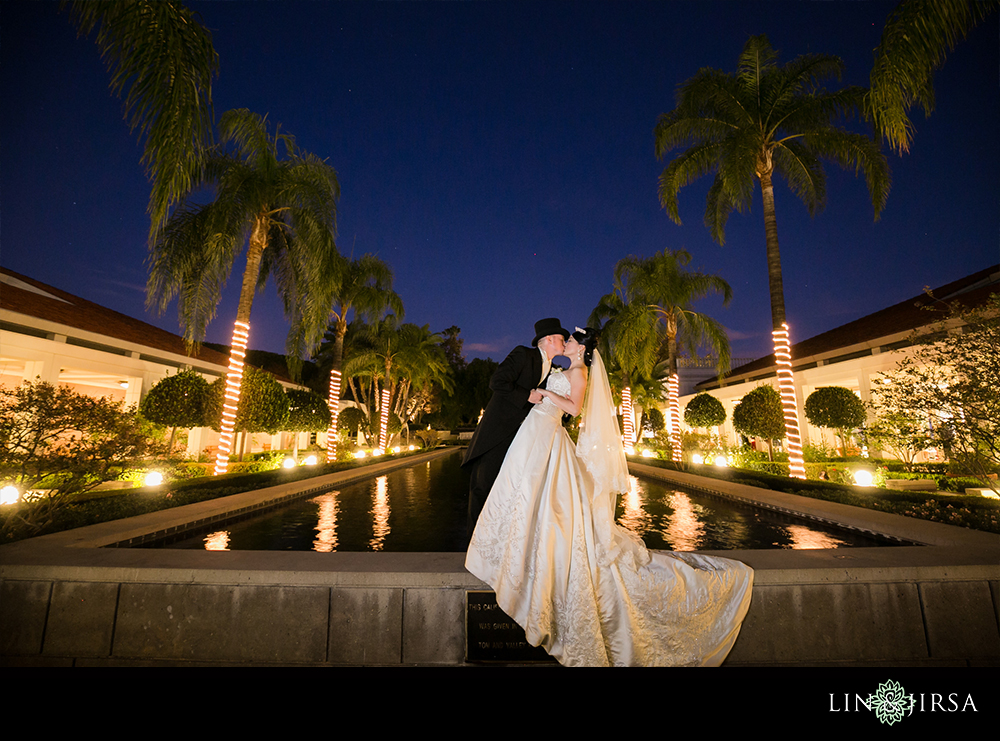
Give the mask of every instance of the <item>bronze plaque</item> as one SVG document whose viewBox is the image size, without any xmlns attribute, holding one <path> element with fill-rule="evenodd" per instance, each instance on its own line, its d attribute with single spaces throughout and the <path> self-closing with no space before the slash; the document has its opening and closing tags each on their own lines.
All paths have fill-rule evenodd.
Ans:
<svg viewBox="0 0 1000 741">
<path fill-rule="evenodd" d="M 504 663 L 555 662 L 543 648 L 529 645 L 526 640 L 524 630 L 498 607 L 494 591 L 489 591 L 467 591 L 466 622 L 467 648 L 466 657 L 467 662 L 499 662 Z"/>
</svg>

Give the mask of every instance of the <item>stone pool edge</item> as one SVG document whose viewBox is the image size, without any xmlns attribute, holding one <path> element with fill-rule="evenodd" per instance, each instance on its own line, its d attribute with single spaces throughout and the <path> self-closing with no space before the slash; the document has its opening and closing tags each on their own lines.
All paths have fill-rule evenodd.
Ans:
<svg viewBox="0 0 1000 741">
<path fill-rule="evenodd" d="M 464 570 L 462 553 L 364 553 L 208 552 L 102 548 L 86 545 L 110 534 L 55 534 L 0 548 L 0 666 L 192 665 L 465 666 L 465 594 L 488 588 Z M 799 497 L 632 463 L 633 472 L 780 508 L 866 529 L 889 527 L 892 536 L 935 545 L 810 551 L 734 551 L 710 553 L 744 561 L 755 569 L 754 597 L 745 624 L 726 666 L 865 665 L 1000 665 L 1000 536 Z M 390 463 L 411 465 L 431 459 L 429 454 Z"/>
</svg>

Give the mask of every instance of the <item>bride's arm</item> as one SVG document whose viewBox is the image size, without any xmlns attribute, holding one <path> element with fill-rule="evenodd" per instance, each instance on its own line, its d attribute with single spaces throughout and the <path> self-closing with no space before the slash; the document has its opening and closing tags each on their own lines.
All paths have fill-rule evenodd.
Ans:
<svg viewBox="0 0 1000 741">
<path fill-rule="evenodd" d="M 556 394 L 546 389 L 538 389 L 544 397 L 548 397 L 559 409 L 575 417 L 580 413 L 584 399 L 587 381 L 586 372 L 580 369 L 572 369 L 565 372 L 571 383 L 570 395 L 566 397 Z"/>
</svg>

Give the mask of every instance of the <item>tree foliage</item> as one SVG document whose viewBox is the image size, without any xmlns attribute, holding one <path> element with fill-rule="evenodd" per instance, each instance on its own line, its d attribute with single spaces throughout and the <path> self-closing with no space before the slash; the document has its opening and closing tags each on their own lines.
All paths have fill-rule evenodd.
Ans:
<svg viewBox="0 0 1000 741">
<path fill-rule="evenodd" d="M 707 197 L 704 221 L 716 242 L 724 243 L 725 226 L 732 212 L 750 210 L 758 182 L 761 195 L 773 330 L 786 337 L 786 315 L 773 179 L 778 174 L 813 216 L 826 204 L 824 160 L 865 176 L 877 220 L 892 184 L 888 165 L 875 139 L 841 125 L 861 109 L 866 90 L 855 85 L 828 92 L 824 86 L 827 80 L 839 80 L 845 66 L 838 57 L 810 53 L 778 66 L 778 54 L 763 35 L 750 37 L 740 54 L 735 75 L 707 67 L 678 87 L 674 111 L 661 115 L 655 129 L 655 152 L 658 159 L 677 149 L 682 150 L 667 165 L 660 176 L 660 200 L 671 219 L 680 224 L 678 190 L 706 175 L 714 176 Z M 793 441 L 799 438 L 797 408 L 786 419 L 786 436 Z M 790 451 L 791 475 L 804 477 L 801 455 L 794 446 Z M 794 393 L 791 376 L 781 375 L 778 380 L 785 394 Z"/>
<path fill-rule="evenodd" d="M 743 397 L 733 409 L 733 425 L 737 431 L 749 437 L 758 437 L 768 440 L 773 448 L 773 441 L 783 438 L 785 430 L 785 422 L 780 395 L 771 385 L 763 385 L 754 389 Z"/>
<path fill-rule="evenodd" d="M 168 445 L 168 452 L 172 452 L 174 439 L 177 428 L 189 429 L 206 425 L 205 416 L 209 393 L 209 384 L 201 375 L 193 371 L 187 370 L 165 378 L 153 386 L 140 403 L 139 412 L 146 419 L 156 424 L 171 427 L 171 432 Z"/>
<path fill-rule="evenodd" d="M 286 348 L 289 372 L 298 373 L 302 359 L 318 348 L 328 321 L 338 277 L 344 267 L 334 241 L 339 186 L 335 170 L 322 159 L 297 147 L 293 136 L 278 131 L 271 135 L 267 119 L 242 108 L 226 112 L 219 121 L 220 144 L 202 153 L 195 165 L 192 185 L 151 247 L 146 305 L 162 313 L 175 296 L 186 342 L 199 343 L 216 311 L 224 287 L 240 254 L 246 249 L 247 257 L 236 320 L 249 324 L 254 294 L 270 280 L 274 280 L 290 325 Z M 203 204 L 205 189 L 211 189 L 211 201 Z"/>
<path fill-rule="evenodd" d="M 326 400 L 320 395 L 312 391 L 297 389 L 290 389 L 285 392 L 288 400 L 289 414 L 285 429 L 289 431 L 311 432 L 325 430 L 329 427 L 331 415 Z"/>
<path fill-rule="evenodd" d="M 271 374 L 249 365 L 245 367 L 238 409 L 236 417 L 235 430 L 241 432 L 274 434 L 286 428 L 289 416 L 289 401 L 281 384 L 277 382 Z M 221 418 L 226 382 L 226 378 L 221 378 L 212 383 L 208 409 L 208 419 L 212 421 L 213 429 L 217 429 Z"/>
<path fill-rule="evenodd" d="M 908 116 L 910 109 L 918 104 L 928 117 L 935 107 L 933 75 L 943 64 L 946 57 L 969 32 L 1000 5 L 996 0 L 905 0 L 897 5 L 888 19 L 877 49 L 870 80 L 871 86 L 865 101 L 865 113 L 880 135 L 900 153 L 908 152 L 913 136 L 913 126 Z"/>
<path fill-rule="evenodd" d="M 726 417 L 726 411 L 721 401 L 707 393 L 701 393 L 692 398 L 685 407 L 684 418 L 687 425 L 693 428 L 707 428 L 724 424 Z"/>
<path fill-rule="evenodd" d="M 665 419 L 663 413 L 655 407 L 644 408 L 641 419 L 640 426 L 643 430 L 655 434 L 661 432 L 665 429 Z"/>
<path fill-rule="evenodd" d="M 213 119 L 211 84 L 219 69 L 219 60 L 212 44 L 210 32 L 199 23 L 195 13 L 179 2 L 164 0 L 137 0 L 110 2 L 78 1 L 68 5 L 82 37 L 96 30 L 96 42 L 112 78 L 110 86 L 115 96 L 125 95 L 125 117 L 131 130 L 145 138 L 143 161 L 152 184 L 148 211 L 151 218 L 150 243 L 154 243 L 172 205 L 192 188 L 191 165 L 198 153 L 211 142 Z"/>
<path fill-rule="evenodd" d="M 378 429 L 377 419 L 381 416 L 382 393 L 388 390 L 390 418 L 394 414 L 405 425 L 418 422 L 431 404 L 436 384 L 448 392 L 453 388 L 449 365 L 444 350 L 440 345 L 442 337 L 431 332 L 428 325 L 400 324 L 394 315 L 390 314 L 383 319 L 367 324 L 362 321 L 353 321 L 350 333 L 353 339 L 349 351 L 345 350 L 344 375 L 352 395 L 358 405 L 367 415 L 372 429 Z M 393 432 L 390 422 L 389 434 Z"/>
<path fill-rule="evenodd" d="M 855 86 L 827 92 L 822 85 L 826 79 L 840 79 L 844 64 L 838 57 L 816 54 L 803 55 L 782 66 L 776 65 L 777 55 L 765 36 L 750 37 L 739 57 L 736 75 L 705 67 L 678 88 L 675 110 L 661 116 L 655 129 L 657 158 L 677 149 L 684 149 L 666 167 L 660 177 L 660 201 L 672 219 L 680 224 L 677 196 L 680 188 L 707 174 L 715 175 L 708 193 L 705 221 L 717 243 L 724 243 L 724 227 L 732 210 L 748 210 L 758 179 L 763 189 L 769 188 L 773 173 L 782 175 L 794 193 L 814 215 L 826 201 L 826 179 L 821 160 L 831 160 L 843 168 L 864 173 L 877 217 L 887 197 L 890 183 L 888 165 L 872 138 L 836 125 L 860 109 L 865 90 Z M 783 315 L 775 320 L 775 327 L 785 320 Z"/>
<path fill-rule="evenodd" d="M 346 334 L 349 326 L 349 316 L 353 315 L 355 319 L 375 321 L 391 310 L 399 318 L 403 318 L 404 310 L 402 300 L 392 288 L 393 274 L 389 265 L 373 255 L 366 254 L 357 260 L 343 258 L 335 293 L 336 297 L 331 313 L 332 319 L 316 358 L 322 368 L 330 374 L 331 382 L 328 403 L 332 418 L 332 426 L 338 428 L 337 419 L 339 412 L 340 398 L 334 398 L 334 388 L 341 396 L 347 387 L 342 378 Z M 336 440 L 328 439 L 327 461 L 336 459 Z"/>
<path fill-rule="evenodd" d="M 435 420 L 436 424 L 449 429 L 462 426 L 475 425 L 491 397 L 490 380 L 500 365 L 491 359 L 475 358 L 458 369 L 452 364 L 454 385 L 452 393 L 442 393 L 441 408 Z"/>
<path fill-rule="evenodd" d="M 45 526 L 70 495 L 85 491 L 114 477 L 121 466 L 154 452 L 141 418 L 118 401 L 82 395 L 65 386 L 58 387 L 40 380 L 22 382 L 15 390 L 0 386 L 0 485 L 13 484 L 22 492 L 39 489 L 47 490 L 47 495 L 23 504 L 15 517 L 6 521 L 9 526 L 21 526 L 35 533 Z"/>
<path fill-rule="evenodd" d="M 894 416 L 927 423 L 929 440 L 963 470 L 996 488 L 996 481 L 988 482 L 987 475 L 1000 469 L 1000 295 L 994 293 L 983 306 L 973 309 L 954 308 L 952 321 L 936 327 L 937 331 L 914 337 L 916 351 L 899 362 L 895 370 L 884 374 L 873 386 L 876 417 L 891 420 Z"/>
<path fill-rule="evenodd" d="M 834 386 L 817 388 L 806 400 L 804 408 L 807 419 L 816 426 L 837 430 L 842 443 L 842 455 L 847 455 L 847 430 L 862 427 L 865 423 L 867 415 L 864 404 L 859 397 L 847 388 Z"/>
<path fill-rule="evenodd" d="M 691 260 L 691 255 L 685 250 L 672 251 L 665 249 L 649 258 L 630 256 L 618 261 L 615 267 L 616 280 L 630 286 L 630 293 L 646 303 L 646 309 L 662 323 L 666 341 L 666 359 L 668 366 L 668 374 L 676 373 L 679 350 L 684 348 L 691 357 L 695 357 L 699 347 L 706 346 L 716 353 L 719 373 L 729 371 L 730 351 L 729 342 L 725 330 L 717 320 L 694 310 L 694 302 L 715 293 L 723 296 L 723 305 L 728 305 L 732 297 L 732 289 L 722 277 L 685 269 Z"/>
<path fill-rule="evenodd" d="M 867 425 L 864 432 L 870 446 L 889 453 L 901 461 L 907 471 L 912 471 L 916 456 L 934 444 L 928 419 L 923 415 L 910 410 L 893 409 L 892 394 L 882 395 L 880 386 L 877 382 L 872 391 L 872 401 L 869 406 L 872 413 L 872 418 Z"/>
</svg>

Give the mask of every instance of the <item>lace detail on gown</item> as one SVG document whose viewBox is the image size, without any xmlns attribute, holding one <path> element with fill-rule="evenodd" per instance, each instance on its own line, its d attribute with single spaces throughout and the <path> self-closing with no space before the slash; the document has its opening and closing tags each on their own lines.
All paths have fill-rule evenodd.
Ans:
<svg viewBox="0 0 1000 741">
<path fill-rule="evenodd" d="M 613 522 L 615 496 L 595 495 L 594 479 L 578 459 L 576 447 L 561 425 L 562 412 L 547 398 L 532 409 L 515 438 L 477 524 L 466 559 L 467 569 L 495 589 L 498 605 L 523 628 L 531 645 L 541 645 L 564 665 L 594 666 L 621 665 L 686 665 L 722 663 L 736 637 L 750 600 L 751 570 L 739 562 L 705 556 L 648 551 L 637 536 Z M 553 373 L 546 387 L 559 395 L 569 395 L 570 383 L 565 374 Z"/>
</svg>

